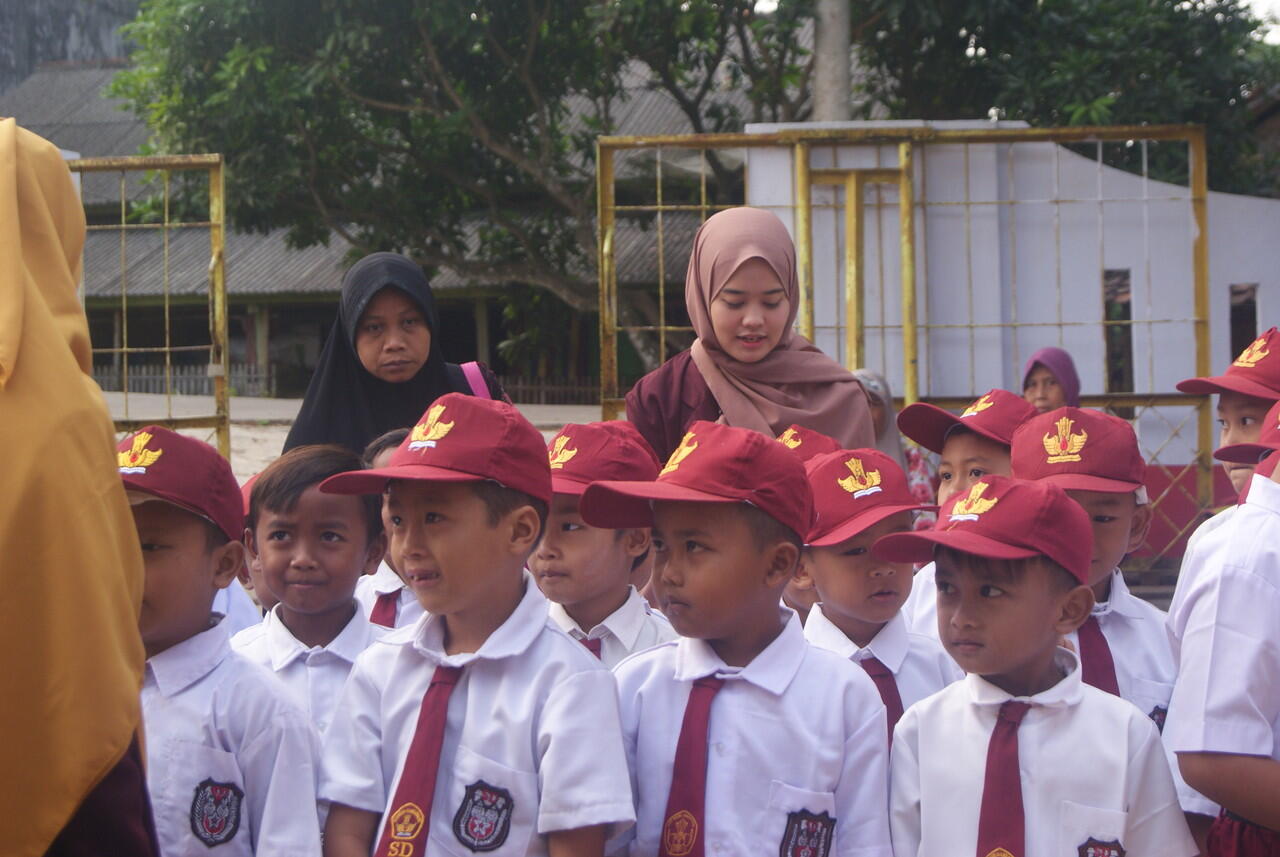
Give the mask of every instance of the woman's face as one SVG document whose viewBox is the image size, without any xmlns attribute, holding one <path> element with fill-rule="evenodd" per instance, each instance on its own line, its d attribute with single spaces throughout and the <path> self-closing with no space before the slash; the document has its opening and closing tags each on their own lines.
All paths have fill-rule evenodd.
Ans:
<svg viewBox="0 0 1280 857">
<path fill-rule="evenodd" d="M 784 334 L 790 308 L 782 283 L 769 265 L 761 259 L 754 258 L 745 262 L 730 276 L 711 302 L 709 313 L 716 340 L 729 356 L 743 363 L 757 363 L 774 349 Z"/>
<path fill-rule="evenodd" d="M 355 346 L 360 361 L 366 370 L 381 380 L 394 383 L 408 381 L 423 367 L 429 355 L 431 343 L 431 332 L 420 307 L 399 288 L 385 287 L 377 293 L 368 304 L 357 325 Z"/>
<path fill-rule="evenodd" d="M 1042 413 L 1066 406 L 1065 394 L 1056 377 L 1049 369 L 1042 365 L 1037 364 L 1026 378 L 1024 386 L 1024 399 Z"/>
</svg>

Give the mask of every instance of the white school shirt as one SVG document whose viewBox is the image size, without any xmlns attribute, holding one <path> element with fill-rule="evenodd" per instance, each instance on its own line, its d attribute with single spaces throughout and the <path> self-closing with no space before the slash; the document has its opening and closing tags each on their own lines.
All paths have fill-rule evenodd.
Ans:
<svg viewBox="0 0 1280 857">
<path fill-rule="evenodd" d="M 673 775 L 675 750 L 694 680 L 713 675 L 727 680 L 713 699 L 709 716 L 704 839 L 707 857 L 793 852 L 788 843 L 803 823 L 834 821 L 834 845 L 824 854 L 865 857 L 891 854 L 887 817 L 885 712 L 875 685 L 862 669 L 832 652 L 810 645 L 804 638 L 798 616 L 788 610 L 781 634 L 745 668 L 729 668 L 705 641 L 684 637 L 628 658 L 616 668 L 625 742 L 636 794 L 636 825 L 626 838 L 611 842 L 607 853 L 619 853 L 627 842 L 632 856 L 657 854 Z"/>
<path fill-rule="evenodd" d="M 1025 826 L 1025 854 L 1018 857 L 1074 857 L 1118 841 L 1127 857 L 1191 857 L 1198 853 L 1181 812 L 1156 726 L 1129 702 L 1082 683 L 1076 655 L 1059 648 L 1055 660 L 1068 674 L 1046 692 L 1018 699 L 1032 703 L 1017 731 Z M 1014 697 L 976 675 L 971 675 L 910 708 L 896 726 L 891 757 L 890 814 L 895 857 L 973 854 L 976 847 L 989 744 L 1000 705 Z"/>
<path fill-rule="evenodd" d="M 325 646 L 307 647 L 292 634 L 280 618 L 278 604 L 259 625 L 239 632 L 231 640 L 233 649 L 253 662 L 274 672 L 289 692 L 295 703 L 309 715 L 321 735 L 327 728 L 348 675 L 358 655 L 389 631 L 384 628 L 371 624 L 358 607 L 352 618 L 333 640 Z"/>
<path fill-rule="evenodd" d="M 1280 761 L 1280 486 L 1261 476 L 1253 476 L 1248 497 L 1227 524 L 1207 536 L 1197 548 L 1204 563 L 1178 601 L 1171 606 L 1170 619 L 1178 670 L 1165 731 L 1166 741 L 1175 752 L 1206 752 L 1266 756 Z"/>
<path fill-rule="evenodd" d="M 929 562 L 918 570 L 912 577 L 912 588 L 901 610 L 910 631 L 930 637 L 935 640 L 939 639 L 936 602 L 937 594 L 934 562 Z"/>
<path fill-rule="evenodd" d="M 470 855 L 474 849 L 499 857 L 546 854 L 545 833 L 604 824 L 629 826 L 634 818 L 612 674 L 588 651 L 549 622 L 546 600 L 526 571 L 524 596 L 508 619 L 493 632 L 476 653 L 446 655 L 443 650 L 443 617 L 428 614 L 411 627 L 396 630 L 371 646 L 357 660 L 325 739 L 320 792 L 322 799 L 381 814 L 390 808 L 415 730 L 420 709 L 436 665 L 465 668 L 450 697 L 433 806 L 427 809 L 430 823 L 425 854 Z M 481 784 L 500 797 L 499 814 L 508 813 L 508 825 L 495 825 L 492 841 L 463 844 L 474 791 Z"/>
<path fill-rule="evenodd" d="M 824 614 L 821 603 L 811 609 L 804 627 L 804 636 L 812 644 L 829 650 L 857 664 L 870 657 L 878 659 L 893 674 L 904 709 L 963 677 L 963 672 L 936 639 L 909 631 L 902 612 L 895 614 L 865 647 L 860 648 Z"/>
<path fill-rule="evenodd" d="M 629 655 L 673 639 L 678 636 L 667 619 L 652 608 L 634 587 L 629 586 L 627 599 L 621 607 L 588 631 L 584 631 L 567 613 L 561 604 L 549 601 L 549 615 L 556 625 L 576 640 L 601 639 L 601 652 L 600 659 L 605 666 L 611 668 Z"/>
<path fill-rule="evenodd" d="M 380 594 L 395 592 L 399 592 L 395 627 L 400 628 L 415 624 L 424 614 L 424 610 L 413 591 L 386 562 L 382 561 L 374 574 L 361 576 L 356 585 L 354 596 L 360 604 L 364 617 L 369 618 Z"/>
<path fill-rule="evenodd" d="M 261 854 L 318 857 L 321 852 L 316 797 L 318 739 L 310 722 L 271 674 L 232 651 L 223 621 L 213 627 L 148 659 L 141 694 L 144 720 L 148 784 L 161 853 L 165 857 L 214 854 L 237 857 Z"/>
</svg>

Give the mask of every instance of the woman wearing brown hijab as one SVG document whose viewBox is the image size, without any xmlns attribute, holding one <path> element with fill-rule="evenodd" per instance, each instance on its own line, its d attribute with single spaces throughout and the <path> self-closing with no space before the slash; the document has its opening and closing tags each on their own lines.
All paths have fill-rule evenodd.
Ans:
<svg viewBox="0 0 1280 857">
<path fill-rule="evenodd" d="M 640 380 L 627 396 L 627 415 L 663 459 L 677 447 L 689 424 L 699 419 L 714 420 L 776 436 L 794 423 L 829 436 L 846 448 L 874 447 L 875 437 L 866 397 L 860 384 L 848 371 L 792 330 L 798 311 L 798 283 L 794 245 L 782 222 L 769 211 L 746 207 L 725 210 L 708 219 L 697 232 L 686 277 L 686 308 L 698 338 L 692 346 Z"/>
</svg>

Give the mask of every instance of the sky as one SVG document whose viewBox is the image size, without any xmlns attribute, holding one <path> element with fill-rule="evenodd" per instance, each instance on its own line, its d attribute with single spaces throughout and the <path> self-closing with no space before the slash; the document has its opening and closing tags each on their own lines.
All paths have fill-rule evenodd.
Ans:
<svg viewBox="0 0 1280 857">
<path fill-rule="evenodd" d="M 1280 17 L 1280 0 L 1247 0 L 1247 4 L 1258 17 L 1263 18 L 1270 16 Z M 1266 41 L 1273 44 L 1280 44 L 1280 26 L 1273 25 L 1266 37 Z"/>
</svg>

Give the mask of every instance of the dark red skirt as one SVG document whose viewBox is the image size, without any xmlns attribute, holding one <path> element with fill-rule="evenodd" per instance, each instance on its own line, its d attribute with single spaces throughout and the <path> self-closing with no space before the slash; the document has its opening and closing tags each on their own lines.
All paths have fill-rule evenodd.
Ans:
<svg viewBox="0 0 1280 857">
<path fill-rule="evenodd" d="M 1210 857 L 1280 857 L 1280 833 L 1253 823 L 1224 809 L 1211 825 L 1207 840 L 1207 852 Z"/>
<path fill-rule="evenodd" d="M 89 794 L 47 851 L 45 857 L 93 857 L 97 855 L 129 855 L 133 857 L 158 857 L 159 852 L 139 744 L 135 736 L 123 758 Z"/>
</svg>

